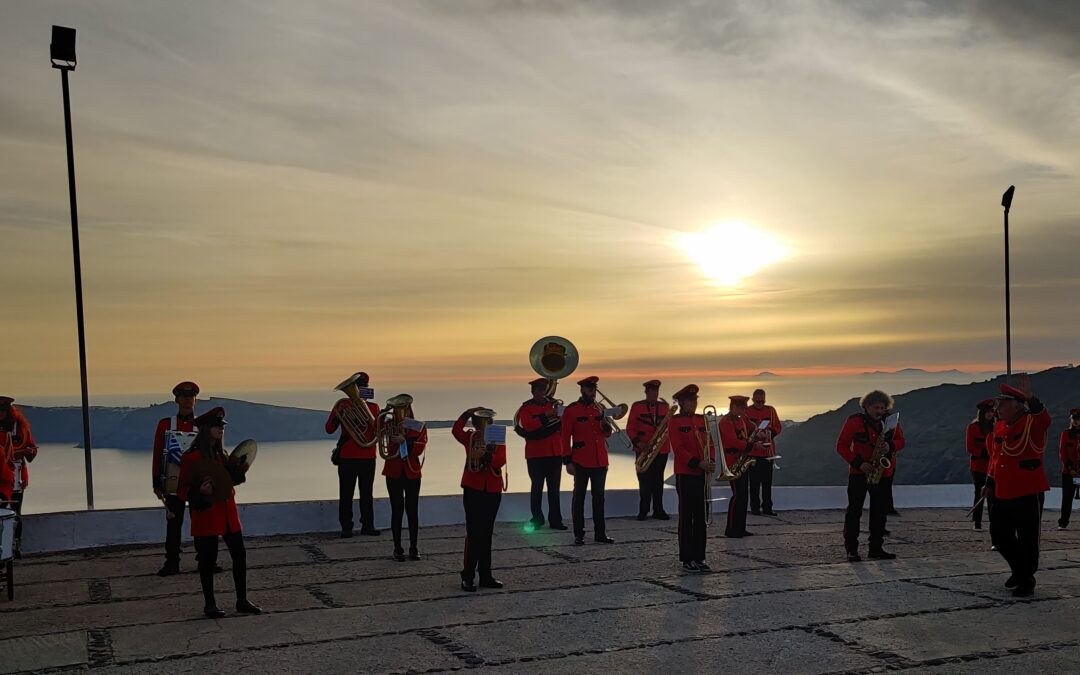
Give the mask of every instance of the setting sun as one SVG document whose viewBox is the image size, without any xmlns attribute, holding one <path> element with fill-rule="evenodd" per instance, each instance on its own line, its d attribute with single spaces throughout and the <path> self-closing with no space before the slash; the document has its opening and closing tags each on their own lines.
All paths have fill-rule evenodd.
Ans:
<svg viewBox="0 0 1080 675">
<path fill-rule="evenodd" d="M 681 234 L 676 242 L 687 256 L 697 264 L 702 274 L 718 285 L 735 286 L 742 280 L 767 266 L 780 261 L 788 256 L 788 249 L 770 234 L 739 221 L 726 221 L 701 232 Z"/>
</svg>

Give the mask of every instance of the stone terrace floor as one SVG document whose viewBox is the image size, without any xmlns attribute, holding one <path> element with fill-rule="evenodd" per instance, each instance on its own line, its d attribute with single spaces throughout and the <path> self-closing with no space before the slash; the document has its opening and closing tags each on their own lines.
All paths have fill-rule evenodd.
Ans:
<svg viewBox="0 0 1080 675">
<path fill-rule="evenodd" d="M 923 673 L 1074 672 L 1080 667 L 1080 557 L 1077 532 L 1056 532 L 1055 513 L 1045 513 L 1042 568 L 1035 598 L 1016 602 L 1002 587 L 1006 566 L 989 549 L 988 533 L 972 531 L 961 510 L 907 510 L 890 521 L 889 549 L 901 556 L 896 562 L 841 562 L 840 511 L 782 512 L 779 518 L 749 517 L 755 538 L 723 539 L 721 521 L 713 524 L 709 546 L 710 575 L 683 575 L 676 563 L 676 522 L 612 519 L 608 531 L 619 543 L 573 547 L 570 533 L 543 530 L 527 536 L 520 527 L 500 524 L 496 532 L 495 573 L 507 587 L 468 595 L 458 589 L 462 527 L 434 527 L 421 530 L 421 561 L 398 563 L 390 559 L 390 537 L 341 539 L 325 534 L 248 540 L 250 597 L 265 609 L 262 616 L 205 620 L 190 548 L 184 555 L 186 573 L 162 580 L 154 575 L 161 558 L 157 546 L 34 556 L 17 565 L 17 601 L 0 600 L 0 672 L 85 669 L 111 673 L 441 672 L 468 669 L 497 673 L 659 672 L 820 673 L 904 670 Z M 231 580 L 228 573 L 218 576 L 219 606 L 232 610 Z"/>
</svg>

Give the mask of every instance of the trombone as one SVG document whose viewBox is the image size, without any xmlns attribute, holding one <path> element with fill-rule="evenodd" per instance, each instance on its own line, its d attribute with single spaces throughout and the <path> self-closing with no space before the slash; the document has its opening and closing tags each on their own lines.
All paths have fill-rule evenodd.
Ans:
<svg viewBox="0 0 1080 675">
<path fill-rule="evenodd" d="M 702 450 L 703 460 L 708 461 L 711 455 L 717 457 L 716 461 L 719 472 L 715 478 L 718 482 L 722 480 L 731 480 L 736 477 L 730 470 L 727 464 L 719 430 L 719 418 L 716 407 L 712 405 L 706 405 L 702 411 L 706 427 L 706 436 Z M 711 525 L 713 520 L 712 497 L 712 489 L 713 477 L 708 474 L 705 478 L 705 521 L 707 526 Z"/>
</svg>

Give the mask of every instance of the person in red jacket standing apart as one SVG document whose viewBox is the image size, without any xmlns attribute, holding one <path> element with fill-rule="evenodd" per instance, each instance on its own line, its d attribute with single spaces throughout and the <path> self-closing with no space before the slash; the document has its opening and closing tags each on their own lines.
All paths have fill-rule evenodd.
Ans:
<svg viewBox="0 0 1080 675">
<path fill-rule="evenodd" d="M 531 484 L 530 498 L 531 516 L 530 525 L 535 529 L 544 526 L 545 520 L 542 505 L 543 490 L 546 481 L 548 497 L 548 521 L 552 529 L 567 530 L 561 514 L 560 489 L 563 456 L 560 419 L 561 407 L 557 401 L 548 395 L 550 381 L 545 378 L 539 378 L 530 382 L 532 398 L 522 403 L 515 416 L 515 432 L 525 440 L 525 457 Z"/>
<path fill-rule="evenodd" d="M 1073 481 L 1075 477 L 1080 476 L 1080 408 L 1073 408 L 1070 412 L 1070 422 L 1068 427 L 1061 432 L 1059 443 L 1059 454 L 1062 475 L 1061 482 L 1062 495 L 1060 516 L 1058 522 L 1058 529 L 1067 529 L 1069 523 L 1074 496 L 1077 488 Z"/>
<path fill-rule="evenodd" d="M 747 409 L 745 416 L 756 429 L 761 422 L 768 421 L 767 434 L 761 443 L 757 444 L 750 454 L 758 459 L 749 472 L 749 497 L 751 514 L 757 515 L 776 516 L 774 511 L 771 491 L 774 466 L 768 457 L 776 455 L 775 439 L 783 430 L 775 407 L 766 404 L 766 391 L 759 388 L 752 393 L 752 404 Z"/>
<path fill-rule="evenodd" d="M 391 528 L 394 544 L 393 558 L 400 562 L 405 560 L 404 550 L 402 546 L 402 524 L 404 515 L 408 515 L 410 543 L 409 560 L 420 560 L 417 546 L 418 534 L 418 501 L 421 484 L 421 475 L 428 435 L 426 427 L 415 420 L 411 404 L 405 414 L 404 437 L 395 436 L 390 438 L 391 447 L 398 449 L 405 443 L 405 457 L 395 454 L 385 460 L 383 472 L 391 507 Z"/>
<path fill-rule="evenodd" d="M 13 557 L 21 558 L 20 545 L 23 526 L 21 516 L 25 490 L 29 483 L 28 465 L 37 455 L 38 449 L 28 420 L 15 405 L 12 397 L 0 396 L 0 502 L 9 503 L 16 516 L 13 537 Z"/>
<path fill-rule="evenodd" d="M 493 577 L 491 566 L 491 551 L 494 526 L 505 485 L 503 475 L 507 457 L 505 444 L 487 443 L 485 438 L 477 437 L 480 421 L 474 414 L 486 410 L 489 419 L 493 416 L 493 412 L 482 407 L 474 407 L 463 412 L 456 421 L 452 429 L 453 437 L 464 446 L 466 459 L 461 481 L 466 524 L 463 568 L 460 574 L 462 591 L 475 592 L 474 576 L 479 568 L 479 587 L 501 589 L 504 584 Z M 473 429 L 466 429 L 466 424 L 471 421 Z"/>
<path fill-rule="evenodd" d="M 1049 489 L 1043 460 L 1051 418 L 1044 405 L 1031 392 L 1029 375 L 1019 375 L 1016 387 L 1001 384 L 997 407 L 999 419 L 993 433 L 995 448 L 993 454 L 993 508 L 990 526 L 992 540 L 1010 567 L 1012 573 L 1005 584 L 1017 598 L 1031 596 L 1036 586 L 1035 575 L 1039 562 L 1039 545 L 1043 496 Z"/>
<path fill-rule="evenodd" d="M 966 449 L 969 456 L 969 465 L 974 485 L 974 510 L 973 515 L 974 529 L 982 530 L 982 523 L 983 505 L 980 501 L 987 478 L 987 474 L 990 457 L 987 439 L 993 429 L 995 418 L 995 403 L 993 399 L 987 399 L 977 404 L 977 414 L 975 419 L 968 425 L 966 433 Z"/>
<path fill-rule="evenodd" d="M 669 436 L 674 456 L 674 467 L 679 505 L 678 516 L 679 558 L 686 572 L 707 572 L 712 570 L 705 561 L 707 536 L 705 492 L 707 481 L 712 480 L 716 449 L 709 446 L 707 439 L 707 432 L 703 415 L 696 413 L 699 387 L 691 383 L 672 395 L 680 407 L 679 413 L 672 416 L 669 425 Z M 705 447 L 710 447 L 710 454 L 705 458 Z"/>
<path fill-rule="evenodd" d="M 246 568 L 246 554 L 233 486 L 244 482 L 247 467 L 234 464 L 229 461 L 222 444 L 225 423 L 225 409 L 217 407 L 193 420 L 198 433 L 191 447 L 182 457 L 177 492 L 187 500 L 190 510 L 190 528 L 197 554 L 199 573 L 204 599 L 204 615 L 210 618 L 222 618 L 226 613 L 217 607 L 214 592 L 214 569 L 217 561 L 219 536 L 225 543 L 232 559 L 232 572 L 236 596 L 236 610 L 241 613 L 258 614 L 262 610 L 247 599 Z M 229 476 L 229 486 L 224 500 L 213 496 L 222 492 L 219 485 L 216 491 L 212 478 L 207 474 L 206 464 L 223 464 Z"/>
<path fill-rule="evenodd" d="M 876 389 L 865 395 L 860 402 L 863 412 L 852 415 L 847 419 L 838 438 L 836 450 L 848 465 L 848 502 L 843 533 L 848 562 L 857 562 L 861 560 L 858 550 L 858 541 L 864 500 L 869 492 L 870 504 L 869 529 L 869 557 L 873 559 L 894 559 L 896 555 L 883 550 L 883 544 L 887 522 L 888 496 L 884 480 L 874 485 L 868 484 L 867 475 L 875 469 L 870 463 L 877 440 L 884 432 L 888 446 L 888 454 L 893 455 L 904 447 L 903 429 L 898 425 L 891 431 L 884 431 L 885 415 L 892 408 L 893 400 L 888 394 Z M 884 475 L 889 475 L 891 468 L 884 471 Z"/>
<path fill-rule="evenodd" d="M 593 376 L 579 381 L 581 397 L 566 407 L 562 421 L 562 434 L 564 458 L 568 473 L 574 477 L 572 508 L 575 545 L 584 545 L 584 504 L 585 494 L 591 483 L 593 528 L 594 540 L 599 543 L 614 543 L 614 539 L 607 536 L 605 522 L 605 485 L 608 468 L 607 438 L 614 432 L 606 411 L 595 401 L 599 377 Z"/>
<path fill-rule="evenodd" d="M 176 416 L 161 418 L 156 427 L 153 440 L 152 469 L 153 492 L 164 504 L 166 511 L 165 561 L 157 574 L 162 577 L 179 573 L 182 528 L 184 521 L 185 501 L 174 492 L 175 487 L 166 475 L 177 471 L 183 454 L 183 448 L 176 444 L 171 447 L 166 459 L 167 432 L 194 432 L 195 407 L 200 390 L 196 383 L 186 380 L 176 385 L 172 391 L 177 408 Z"/>
<path fill-rule="evenodd" d="M 635 453 L 639 455 L 644 451 L 654 436 L 658 427 L 668 412 L 669 405 L 658 397 L 661 381 L 653 379 L 643 383 L 645 398 L 634 403 L 630 408 L 628 416 L 627 433 L 634 447 Z M 665 512 L 663 503 L 664 489 L 664 476 L 671 447 L 669 442 L 665 441 L 661 445 L 658 454 L 645 472 L 638 474 L 639 490 L 639 511 L 637 519 L 643 521 L 649 517 L 650 505 L 652 510 L 652 518 L 660 520 L 668 520 L 670 516 Z"/>
<path fill-rule="evenodd" d="M 356 407 L 350 398 L 342 398 L 336 403 L 325 424 L 326 434 L 333 434 L 341 428 L 338 444 L 333 456 L 337 467 L 339 482 L 339 520 L 342 538 L 353 537 L 353 522 L 352 501 L 354 493 L 358 488 L 361 531 L 362 535 L 378 535 L 382 533 L 374 526 L 373 487 L 376 470 L 376 440 L 377 424 L 370 423 L 362 438 L 354 438 L 340 423 L 339 414 L 343 408 Z M 361 371 L 355 375 L 357 386 L 362 389 L 369 388 L 369 375 Z M 371 413 L 371 419 L 378 419 L 380 410 L 377 404 L 370 401 L 363 401 Z"/>
</svg>

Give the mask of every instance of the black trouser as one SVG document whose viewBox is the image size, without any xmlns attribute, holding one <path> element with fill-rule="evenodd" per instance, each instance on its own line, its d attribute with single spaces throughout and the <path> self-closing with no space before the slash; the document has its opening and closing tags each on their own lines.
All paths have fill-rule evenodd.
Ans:
<svg viewBox="0 0 1080 675">
<path fill-rule="evenodd" d="M 21 545 L 21 539 L 23 528 L 21 514 L 24 497 L 24 491 L 19 490 L 12 493 L 11 505 L 11 509 L 16 514 L 15 519 L 15 523 L 13 537 L 13 547 L 15 552 L 19 552 Z"/>
<path fill-rule="evenodd" d="M 974 472 L 973 470 L 972 475 L 974 486 L 974 498 L 973 505 L 975 508 L 973 514 L 973 522 L 981 526 L 984 506 L 984 502 L 981 502 L 983 489 L 986 484 L 987 476 L 986 472 Z"/>
<path fill-rule="evenodd" d="M 194 546 L 197 554 L 199 575 L 205 602 L 208 606 L 216 604 L 215 599 L 213 581 L 218 553 L 218 536 L 194 536 Z M 227 533 L 221 536 L 229 551 L 232 562 L 232 571 L 237 601 L 246 600 L 246 554 L 241 531 Z"/>
<path fill-rule="evenodd" d="M 749 470 L 738 479 L 730 482 L 732 493 L 731 503 L 729 503 L 725 536 L 737 536 L 746 532 L 747 507 L 749 487 Z"/>
<path fill-rule="evenodd" d="M 757 512 L 762 510 L 771 512 L 773 504 L 771 491 L 773 476 L 773 462 L 758 458 L 755 464 L 749 471 L 749 491 L 750 507 L 752 511 Z"/>
<path fill-rule="evenodd" d="M 870 498 L 869 547 L 871 553 L 882 549 L 887 521 L 887 493 L 883 480 L 876 485 L 868 485 L 865 473 L 849 474 L 848 485 L 848 501 L 843 534 L 846 549 L 850 552 L 858 552 L 860 527 L 864 500 L 868 493 Z"/>
<path fill-rule="evenodd" d="M 1064 527 L 1068 525 L 1070 519 L 1073 501 L 1075 496 L 1076 488 L 1073 482 L 1073 477 L 1069 474 L 1063 473 L 1061 477 L 1061 487 L 1062 491 L 1061 500 L 1061 511 L 1058 525 Z M 18 537 L 18 530 L 16 530 L 16 537 Z"/>
<path fill-rule="evenodd" d="M 371 459 L 341 459 L 338 464 L 339 488 L 339 521 L 343 531 L 352 531 L 353 525 L 352 500 L 355 488 L 358 483 L 361 530 L 374 530 L 373 499 L 373 486 L 376 469 L 376 459 Z"/>
<path fill-rule="evenodd" d="M 560 485 L 563 465 L 561 457 L 541 457 L 526 459 L 528 473 L 531 481 L 530 504 L 533 524 L 541 525 L 545 519 L 542 506 L 542 500 L 545 481 L 547 485 L 548 501 L 548 521 L 552 526 L 563 525 L 562 520 L 560 498 Z"/>
<path fill-rule="evenodd" d="M 181 546 L 182 530 L 186 511 L 184 501 L 174 495 L 165 495 L 166 521 L 165 562 L 169 565 L 179 565 Z"/>
<path fill-rule="evenodd" d="M 386 484 L 391 507 L 391 527 L 394 541 L 395 551 L 402 550 L 401 537 L 403 515 L 407 514 L 409 522 L 410 549 L 415 550 L 417 545 L 418 533 L 418 501 L 421 484 L 421 478 L 412 479 L 403 475 L 395 478 L 386 477 Z"/>
<path fill-rule="evenodd" d="M 705 554 L 707 534 L 705 515 L 706 506 L 704 493 L 706 480 L 711 480 L 711 477 L 703 475 L 682 475 L 676 474 L 676 485 L 679 502 L 678 515 L 679 558 L 681 562 L 701 562 L 705 560 Z"/>
<path fill-rule="evenodd" d="M 1011 568 L 1013 574 L 1021 579 L 1033 578 L 1038 566 L 1042 507 L 1039 499 L 1041 493 L 1010 499 L 995 498 L 990 525 L 992 541 Z"/>
<path fill-rule="evenodd" d="M 572 512 L 574 533 L 577 538 L 584 538 L 584 501 L 586 492 L 591 482 L 592 500 L 593 538 L 600 538 L 606 536 L 606 530 L 604 510 L 605 504 L 605 486 L 608 467 L 586 468 L 575 463 L 574 486 L 572 504 Z"/>
<path fill-rule="evenodd" d="M 466 522 L 466 533 L 464 553 L 464 567 L 461 573 L 462 579 L 471 580 L 479 567 L 480 580 L 491 579 L 491 554 L 493 530 L 502 497 L 501 492 L 485 492 L 463 487 L 463 500 Z"/>
<path fill-rule="evenodd" d="M 882 476 L 880 482 L 884 495 L 886 515 L 887 515 L 895 510 L 893 495 L 893 491 L 894 475 Z"/>
<path fill-rule="evenodd" d="M 669 454 L 660 454 L 654 460 L 650 466 L 645 472 L 638 475 L 640 501 L 639 506 L 639 515 L 644 516 L 648 515 L 651 507 L 653 515 L 665 514 L 663 502 L 664 475 Z"/>
</svg>

